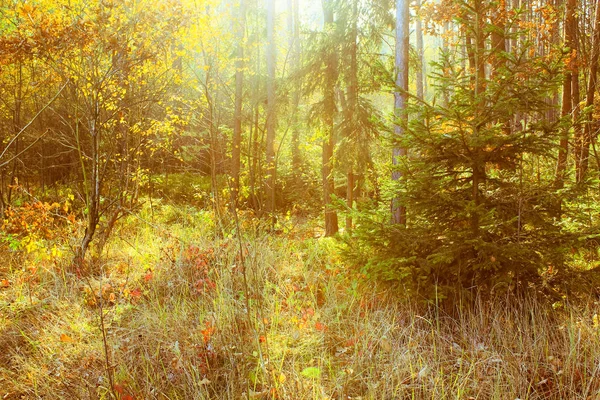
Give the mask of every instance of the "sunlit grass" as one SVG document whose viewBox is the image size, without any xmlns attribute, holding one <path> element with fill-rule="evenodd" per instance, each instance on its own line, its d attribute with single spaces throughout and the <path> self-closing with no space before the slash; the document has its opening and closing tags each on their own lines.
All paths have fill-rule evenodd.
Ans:
<svg viewBox="0 0 600 400">
<path fill-rule="evenodd" d="M 368 281 L 342 264 L 333 240 L 316 238 L 310 224 L 299 224 L 287 232 L 273 235 L 256 233 L 250 221 L 241 221 L 247 227 L 243 234 L 244 264 L 233 228 L 215 235 L 214 217 L 209 212 L 188 208 L 183 211 L 163 205 L 145 209 L 119 226 L 94 276 L 78 277 L 69 270 L 70 255 L 65 251 L 52 268 L 37 269 L 33 280 L 29 267 L 36 254 L 24 255 L 23 268 L 1 269 L 11 284 L 0 291 L 0 394 L 6 398 L 109 398 L 113 394 L 138 398 L 191 399 L 197 398 L 368 399 L 457 399 L 585 399 L 599 396 L 600 327 L 596 316 L 597 303 L 584 308 L 566 303 L 554 310 L 533 299 L 498 298 L 477 300 L 473 305 L 450 309 L 425 305 L 403 299 L 401 294 Z M 107 366 L 100 327 L 100 301 L 104 312 L 109 358 Z M 248 281 L 248 293 L 243 282 L 244 265 Z M 109 372 L 117 389 L 109 388 Z"/>
</svg>

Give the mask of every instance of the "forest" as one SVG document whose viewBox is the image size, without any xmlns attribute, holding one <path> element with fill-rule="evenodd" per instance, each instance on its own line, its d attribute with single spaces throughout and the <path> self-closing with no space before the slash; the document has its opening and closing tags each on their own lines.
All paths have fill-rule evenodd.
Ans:
<svg viewBox="0 0 600 400">
<path fill-rule="evenodd" d="M 600 126 L 599 60 L 600 50 L 600 0 L 0 0 L 0 399 L 287 399 L 291 400 L 402 399 L 600 399 L 600 159 L 597 142 Z"/>
</svg>

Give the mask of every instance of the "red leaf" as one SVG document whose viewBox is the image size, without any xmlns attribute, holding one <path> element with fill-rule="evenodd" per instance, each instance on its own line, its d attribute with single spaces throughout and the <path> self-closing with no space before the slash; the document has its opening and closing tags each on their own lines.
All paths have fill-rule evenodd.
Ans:
<svg viewBox="0 0 600 400">
<path fill-rule="evenodd" d="M 143 276 L 145 282 L 148 282 L 152 280 L 153 279 L 153 275 L 152 271 L 148 271 L 144 276 L 144 278 Z"/>
<path fill-rule="evenodd" d="M 322 332 L 326 332 L 328 329 L 328 327 L 324 324 L 318 321 L 315 324 L 315 329 Z"/>
</svg>

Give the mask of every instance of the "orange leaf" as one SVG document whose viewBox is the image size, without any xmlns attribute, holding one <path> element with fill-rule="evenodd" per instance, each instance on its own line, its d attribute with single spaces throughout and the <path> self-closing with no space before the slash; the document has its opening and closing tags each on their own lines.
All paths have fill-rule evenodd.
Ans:
<svg viewBox="0 0 600 400">
<path fill-rule="evenodd" d="M 144 276 L 144 281 L 147 282 L 151 281 L 153 279 L 153 275 L 152 271 L 148 271 Z"/>
<path fill-rule="evenodd" d="M 10 286 L 10 282 L 6 279 L 2 279 L 0 282 L 0 288 L 8 288 Z"/>
<path fill-rule="evenodd" d="M 315 324 L 315 328 L 316 330 L 324 332 L 328 330 L 328 327 L 324 324 L 318 321 Z"/>
<path fill-rule="evenodd" d="M 207 344 L 215 330 L 214 326 L 208 320 L 205 324 L 206 328 L 202 330 L 201 331 L 201 335 L 202 333 L 204 343 Z"/>
<path fill-rule="evenodd" d="M 74 343 L 75 341 L 75 340 L 66 334 L 62 333 L 60 337 L 60 342 L 67 343 Z"/>
<path fill-rule="evenodd" d="M 130 292 L 130 296 L 134 299 L 137 299 L 141 297 L 142 293 L 140 289 L 141 288 L 136 288 Z"/>
</svg>

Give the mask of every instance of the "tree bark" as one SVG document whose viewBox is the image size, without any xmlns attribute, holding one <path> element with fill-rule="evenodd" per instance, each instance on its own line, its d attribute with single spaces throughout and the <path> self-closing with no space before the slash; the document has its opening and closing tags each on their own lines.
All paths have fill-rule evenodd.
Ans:
<svg viewBox="0 0 600 400">
<path fill-rule="evenodd" d="M 394 133 L 398 138 L 404 135 L 404 126 L 408 120 L 408 116 L 406 110 L 407 102 L 409 67 L 408 63 L 409 51 L 409 4 L 407 0 L 396 0 L 396 22 L 395 65 L 396 89 L 394 93 L 394 112 L 396 120 L 394 127 Z M 393 198 L 391 206 L 392 218 L 392 223 L 406 225 L 406 209 L 405 205 L 401 204 L 399 198 Z M 395 169 L 392 173 L 392 181 L 398 181 L 402 179 L 402 174 L 397 168 L 401 158 L 407 156 L 407 149 L 402 147 L 394 147 L 392 155 L 392 163 Z"/>
<path fill-rule="evenodd" d="M 589 75 L 586 98 L 586 109 L 589 114 L 585 118 L 585 124 L 580 153 L 577 166 L 577 183 L 583 181 L 587 172 L 589 163 L 589 156 L 590 146 L 592 142 L 593 114 L 593 108 L 597 83 L 598 65 L 598 61 L 600 50 L 600 1 L 596 1 L 594 29 L 592 39 L 592 45 Z"/>
<path fill-rule="evenodd" d="M 232 156 L 231 175 L 232 173 L 231 207 L 235 210 L 237 207 L 239 199 L 241 161 L 242 129 L 242 111 L 243 89 L 244 72 L 243 71 L 244 61 L 243 63 L 244 51 L 245 13 L 245 0 L 239 0 L 237 20 L 233 23 L 236 25 L 236 55 L 235 66 L 236 70 L 235 75 L 234 125 L 233 129 Z"/>
<path fill-rule="evenodd" d="M 482 96 L 486 88 L 486 79 L 485 66 L 486 56 L 485 33 L 484 31 L 486 18 L 482 0 L 473 0 L 474 26 L 474 46 L 471 47 L 471 67 L 474 72 L 474 84 L 473 101 L 475 106 L 474 113 L 473 137 L 477 138 L 480 134 L 479 120 L 485 106 L 484 99 Z M 472 166 L 472 200 L 474 207 L 471 216 L 471 227 L 474 235 L 478 235 L 480 226 L 480 216 L 479 207 L 481 203 L 481 198 L 480 187 L 486 180 L 486 166 L 479 156 L 482 150 L 480 146 L 476 145 L 472 151 L 473 155 Z"/>
<path fill-rule="evenodd" d="M 292 126 L 291 150 L 292 154 L 292 165 L 296 183 L 298 185 L 302 170 L 302 157 L 300 149 L 300 131 L 297 126 L 298 116 L 298 108 L 300 100 L 300 90 L 296 84 L 292 94 L 292 118 L 291 122 Z M 298 69 L 301 63 L 299 25 L 299 15 L 298 0 L 288 0 L 289 15 L 288 18 L 288 27 L 290 35 L 291 67 L 293 71 Z"/>
<path fill-rule="evenodd" d="M 566 10 L 565 33 L 565 46 L 572 51 L 569 63 L 566 67 L 565 75 L 563 84 L 563 88 L 561 112 L 561 117 L 565 117 L 570 116 L 573 110 L 572 84 L 573 82 L 573 62 L 572 57 L 574 56 L 573 51 L 575 48 L 574 38 L 575 40 L 576 19 L 575 15 L 576 9 L 576 0 L 568 0 Z M 556 172 L 554 185 L 556 189 L 560 189 L 564 187 L 564 183 L 566 171 L 569 146 L 568 147 L 569 133 L 568 126 L 562 133 L 560 138 Z"/>
<path fill-rule="evenodd" d="M 334 236 L 338 231 L 338 220 L 336 211 L 332 208 L 332 197 L 335 188 L 332 163 L 335 144 L 334 133 L 334 116 L 336 112 L 335 95 L 335 87 L 337 80 L 338 71 L 336 50 L 330 39 L 328 45 L 326 71 L 326 82 L 324 90 L 324 137 L 322 147 L 322 176 L 325 214 L 325 236 Z M 323 0 L 324 24 L 325 31 L 333 30 L 334 19 L 333 14 L 333 4 L 332 0 Z"/>
<path fill-rule="evenodd" d="M 418 58 L 418 66 L 416 73 L 416 94 L 419 99 L 424 99 L 426 96 L 427 85 L 426 78 L 426 66 L 424 58 L 424 54 L 423 33 L 421 17 L 420 16 L 421 0 L 416 0 L 415 4 L 416 12 L 415 28 L 416 40 L 416 50 Z"/>
<path fill-rule="evenodd" d="M 350 55 L 349 75 L 348 100 L 346 118 L 351 124 L 350 140 L 354 142 L 357 146 L 366 146 L 357 135 L 358 131 L 358 118 L 359 113 L 358 106 L 359 89 L 358 76 L 358 0 L 353 0 L 351 14 Z M 352 209 L 354 200 L 354 181 L 353 164 L 354 160 L 350 159 L 348 163 L 347 180 L 347 194 L 346 198 L 348 207 Z M 346 232 L 351 233 L 353 224 L 351 215 L 346 218 Z M 361 157 L 359 153 L 355 155 L 357 160 Z"/>
<path fill-rule="evenodd" d="M 276 120 L 275 109 L 276 103 L 275 88 L 276 52 L 274 32 L 275 16 L 275 4 L 274 0 L 268 0 L 267 19 L 267 93 L 266 152 L 266 185 L 265 189 L 266 201 L 266 211 L 272 214 L 275 210 L 275 187 L 276 177 L 275 154 L 275 132 Z"/>
</svg>

